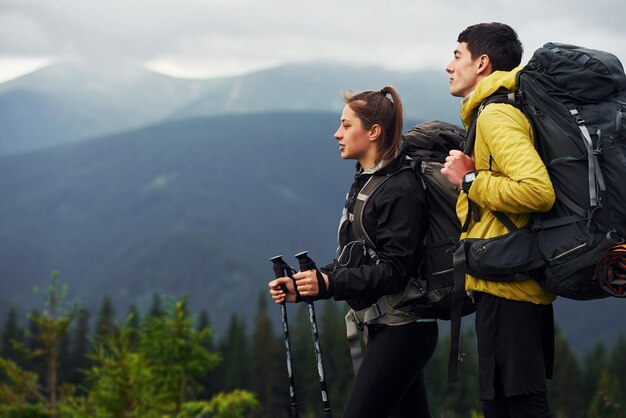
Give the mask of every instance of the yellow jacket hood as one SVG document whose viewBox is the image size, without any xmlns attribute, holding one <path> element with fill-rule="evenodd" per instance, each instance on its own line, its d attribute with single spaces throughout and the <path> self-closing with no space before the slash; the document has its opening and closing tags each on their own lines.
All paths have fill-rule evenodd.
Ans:
<svg viewBox="0 0 626 418">
<path fill-rule="evenodd" d="M 461 107 L 461 118 L 466 128 L 468 127 L 471 122 L 474 113 L 484 100 L 495 93 L 500 89 L 504 89 L 512 92 L 516 86 L 516 75 L 522 67 L 518 67 L 511 71 L 497 71 L 482 79 L 475 90 L 463 100 Z"/>
</svg>

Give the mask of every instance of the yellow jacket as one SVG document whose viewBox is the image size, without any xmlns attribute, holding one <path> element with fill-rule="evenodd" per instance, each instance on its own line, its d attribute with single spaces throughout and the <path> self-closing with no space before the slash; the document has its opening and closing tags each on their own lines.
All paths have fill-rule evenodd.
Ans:
<svg viewBox="0 0 626 418">
<path fill-rule="evenodd" d="M 544 164 L 535 150 L 531 125 L 523 113 L 513 106 L 496 102 L 484 108 L 477 121 L 476 138 L 473 154 L 476 170 L 478 174 L 469 191 L 469 197 L 479 208 L 480 222 L 470 221 L 468 231 L 462 234 L 461 238 L 490 238 L 505 234 L 509 231 L 490 211 L 503 211 L 519 228 L 527 224 L 531 213 L 548 211 L 555 202 L 555 196 L 553 187 Z M 508 299 L 539 304 L 549 304 L 556 298 L 553 294 L 542 289 L 536 281 L 531 279 L 518 282 L 497 282 L 484 280 L 467 275 L 466 280 L 466 290 L 483 292 Z M 471 122 L 474 114 L 484 99 L 493 94 L 501 87 L 511 91 L 515 88 L 515 77 L 520 68 L 509 72 L 497 71 L 480 81 L 475 91 L 464 99 L 461 108 L 461 118 L 467 128 Z M 468 214 L 468 195 L 461 193 L 457 205 L 457 213 L 463 225 Z"/>
</svg>

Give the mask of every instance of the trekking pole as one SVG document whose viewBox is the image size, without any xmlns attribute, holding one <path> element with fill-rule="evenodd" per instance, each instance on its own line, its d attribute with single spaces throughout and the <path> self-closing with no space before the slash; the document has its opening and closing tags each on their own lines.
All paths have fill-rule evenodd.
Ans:
<svg viewBox="0 0 626 418">
<path fill-rule="evenodd" d="M 281 309 L 281 316 L 285 340 L 285 344 L 287 367 L 289 381 L 289 385 L 291 413 L 291 418 L 298 418 L 298 409 L 295 386 L 295 380 L 293 375 L 291 349 L 289 336 L 286 304 L 284 300 L 280 305 Z M 286 262 L 283 260 L 281 255 L 278 255 L 270 259 L 273 264 L 274 273 L 276 278 L 283 277 L 287 274 L 287 268 L 289 268 Z M 287 296 L 287 287 L 284 284 L 280 286 Z"/>
<path fill-rule="evenodd" d="M 315 311 L 312 299 L 308 297 L 303 298 L 307 304 L 308 308 L 314 346 L 314 351 L 318 372 L 321 389 L 321 394 L 324 410 L 324 416 L 330 418 L 332 417 L 330 407 L 326 382 L 323 365 Z M 300 271 L 315 270 L 317 271 L 317 267 L 315 263 L 308 255 L 308 251 L 304 251 L 293 256 L 298 259 L 299 263 Z"/>
</svg>

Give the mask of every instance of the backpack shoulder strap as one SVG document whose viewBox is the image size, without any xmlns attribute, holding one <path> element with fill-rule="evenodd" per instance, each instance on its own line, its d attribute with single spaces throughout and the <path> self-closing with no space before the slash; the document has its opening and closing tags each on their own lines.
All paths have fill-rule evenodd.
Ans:
<svg viewBox="0 0 626 418">
<path fill-rule="evenodd" d="M 369 256 L 377 263 L 379 262 L 379 258 L 377 254 L 375 245 L 365 230 L 363 219 L 365 206 L 373 193 L 387 180 L 394 175 L 406 169 L 411 169 L 411 166 L 406 166 L 393 173 L 378 176 L 373 174 L 360 191 L 357 196 L 352 215 L 352 231 L 357 238 L 365 242 L 365 246 Z"/>
<path fill-rule="evenodd" d="M 486 98 L 477 109 L 474 115 L 467 131 L 464 153 L 468 155 L 472 154 L 476 138 L 476 128 L 478 117 L 485 107 L 493 103 L 503 103 L 511 105 L 521 110 L 521 108 L 516 100 L 514 92 L 500 92 Z"/>
<path fill-rule="evenodd" d="M 365 230 L 363 222 L 363 215 L 365 206 L 369 198 L 379 186 L 383 184 L 390 176 L 388 175 L 380 176 L 372 175 L 370 178 L 359 192 L 357 196 L 352 215 L 352 231 L 357 238 L 365 242 L 365 246 L 371 258 L 378 264 L 379 259 L 375 249 L 375 245 Z"/>
<path fill-rule="evenodd" d="M 464 152 L 467 156 L 472 154 L 476 138 L 476 128 L 478 117 L 485 107 L 493 103 L 503 103 L 511 105 L 521 110 L 521 108 L 516 100 L 514 92 L 498 92 L 483 101 L 475 113 L 468 129 L 466 138 L 467 138 Z M 475 204 L 475 203 L 468 199 L 469 200 L 468 211 L 468 215 L 462 229 L 463 231 L 467 231 L 471 217 L 473 216 L 476 221 L 480 220 L 478 213 L 478 209 Z M 493 213 L 500 222 L 504 224 L 511 233 L 519 228 L 503 213 L 495 210 Z"/>
</svg>

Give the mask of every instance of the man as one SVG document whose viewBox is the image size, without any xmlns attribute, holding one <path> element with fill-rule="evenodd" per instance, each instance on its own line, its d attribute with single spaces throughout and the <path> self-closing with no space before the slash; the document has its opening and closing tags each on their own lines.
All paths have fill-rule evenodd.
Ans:
<svg viewBox="0 0 626 418">
<path fill-rule="evenodd" d="M 482 280 L 468 275 L 466 279 L 466 290 L 472 294 L 476 303 L 475 325 L 478 345 L 480 394 L 486 418 L 553 417 L 547 402 L 546 378 L 551 378 L 554 353 L 554 331 L 552 305 L 555 296 L 544 290 L 532 279 L 515 282 L 498 282 Z M 447 179 L 462 190 L 457 205 L 457 213 L 462 224 L 469 223 L 461 238 L 490 238 L 505 234 L 509 231 L 493 212 L 502 212 L 518 227 L 525 225 L 533 212 L 549 211 L 555 200 L 554 191 L 545 166 L 534 148 L 531 124 L 520 110 L 509 104 L 493 103 L 484 107 L 477 120 L 476 140 L 471 157 L 459 151 L 451 151 L 442 170 Z M 445 70 L 450 76 L 450 94 L 462 98 L 461 115 L 464 125 L 468 127 L 483 101 L 498 91 L 515 89 L 515 78 L 523 51 L 515 30 L 501 23 L 484 23 L 468 27 L 458 37 L 453 59 Z"/>
</svg>

